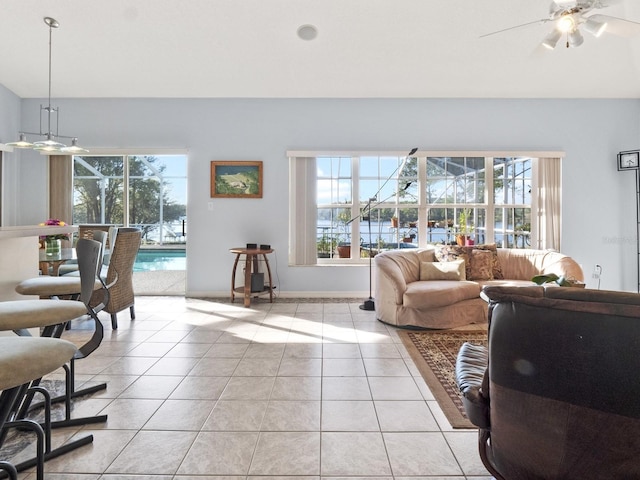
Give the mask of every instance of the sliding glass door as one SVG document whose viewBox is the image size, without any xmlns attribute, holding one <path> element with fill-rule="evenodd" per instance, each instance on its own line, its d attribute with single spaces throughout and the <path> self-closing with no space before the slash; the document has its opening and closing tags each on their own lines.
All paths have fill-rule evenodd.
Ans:
<svg viewBox="0 0 640 480">
<path fill-rule="evenodd" d="M 143 243 L 149 245 L 184 244 L 186 240 L 186 155 L 122 155 L 118 156 L 74 156 L 74 167 L 73 224 L 104 224 L 141 227 L 143 234 Z"/>
</svg>

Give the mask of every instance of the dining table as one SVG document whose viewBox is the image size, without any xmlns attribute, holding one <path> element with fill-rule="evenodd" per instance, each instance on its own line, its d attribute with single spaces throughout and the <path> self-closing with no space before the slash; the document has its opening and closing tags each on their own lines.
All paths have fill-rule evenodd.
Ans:
<svg viewBox="0 0 640 480">
<path fill-rule="evenodd" d="M 59 276 L 59 269 L 61 265 L 70 260 L 75 259 L 75 249 L 71 248 L 61 248 L 60 250 L 54 253 L 50 253 L 43 249 L 39 249 L 39 268 L 42 276 L 43 275 Z"/>
</svg>

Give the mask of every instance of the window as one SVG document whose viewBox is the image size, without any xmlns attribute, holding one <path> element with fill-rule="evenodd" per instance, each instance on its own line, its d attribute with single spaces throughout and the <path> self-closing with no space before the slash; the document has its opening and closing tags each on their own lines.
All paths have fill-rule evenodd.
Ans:
<svg viewBox="0 0 640 480">
<path fill-rule="evenodd" d="M 142 229 L 144 242 L 148 244 L 184 243 L 186 239 L 186 169 L 187 156 L 183 155 L 107 155 L 103 156 L 73 156 L 73 163 L 73 224 L 108 224 L 140 227 Z"/>
<path fill-rule="evenodd" d="M 559 192 L 560 187 L 559 158 L 540 158 L 533 155 L 439 155 L 427 153 L 406 158 L 401 155 L 370 154 L 342 155 L 320 153 L 300 155 L 293 152 L 290 156 L 292 206 L 291 210 L 290 263 L 296 265 L 331 263 L 357 263 L 383 249 L 424 247 L 430 244 L 471 243 L 496 243 L 499 247 L 522 248 L 559 248 L 558 226 L 560 211 L 560 195 L 556 194 L 546 199 L 538 198 L 539 178 L 547 179 L 547 191 Z M 535 175 L 538 168 L 553 171 L 552 175 Z M 552 216 L 554 228 L 547 228 L 549 220 Z"/>
</svg>

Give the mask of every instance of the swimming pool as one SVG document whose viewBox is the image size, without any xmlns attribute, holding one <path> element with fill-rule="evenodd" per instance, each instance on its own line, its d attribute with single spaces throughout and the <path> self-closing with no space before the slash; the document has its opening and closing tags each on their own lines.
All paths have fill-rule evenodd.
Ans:
<svg viewBox="0 0 640 480">
<path fill-rule="evenodd" d="M 134 272 L 163 270 L 186 270 L 186 253 L 185 249 L 140 249 L 136 258 L 134 265 Z"/>
</svg>

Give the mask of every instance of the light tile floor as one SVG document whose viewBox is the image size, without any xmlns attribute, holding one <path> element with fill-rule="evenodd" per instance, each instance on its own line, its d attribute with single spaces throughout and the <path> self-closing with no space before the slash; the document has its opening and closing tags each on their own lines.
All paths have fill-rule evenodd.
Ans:
<svg viewBox="0 0 640 480">
<path fill-rule="evenodd" d="M 240 306 L 179 297 L 137 297 L 136 306 L 137 319 L 132 322 L 122 312 L 117 332 L 110 329 L 107 315 L 104 319 L 106 337 L 98 350 L 86 359 L 76 362 L 76 382 L 106 381 L 109 388 L 75 403 L 74 416 L 108 413 L 107 423 L 55 431 L 54 441 L 58 444 L 70 438 L 93 433 L 94 443 L 46 462 L 47 480 L 172 480 L 291 479 L 350 478 L 457 480 L 491 479 L 478 458 L 475 430 L 452 430 L 401 343 L 396 330 L 377 321 L 373 312 L 360 311 L 357 303 L 258 303 L 247 309 Z M 79 341 L 87 334 L 88 322 L 65 333 L 64 338 Z M 35 473 L 23 472 L 20 479 L 35 480 Z"/>
</svg>

